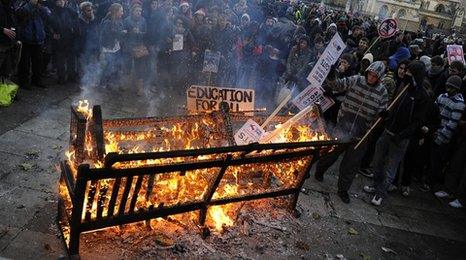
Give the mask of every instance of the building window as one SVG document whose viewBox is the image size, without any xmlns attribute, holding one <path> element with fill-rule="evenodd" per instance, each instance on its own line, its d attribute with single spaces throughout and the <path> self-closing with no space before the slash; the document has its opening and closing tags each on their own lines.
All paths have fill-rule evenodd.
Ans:
<svg viewBox="0 0 466 260">
<path fill-rule="evenodd" d="M 406 10 L 404 9 L 402 9 L 398 11 L 398 18 L 402 18 L 406 16 Z"/>
<path fill-rule="evenodd" d="M 445 6 L 443 4 L 439 4 L 436 8 L 435 11 L 439 13 L 445 13 Z"/>
<path fill-rule="evenodd" d="M 384 18 L 387 16 L 388 12 L 388 7 L 387 5 L 383 5 L 380 10 L 378 16 L 379 14 L 379 17 L 383 19 Z"/>
<path fill-rule="evenodd" d="M 438 29 L 444 29 L 444 22 L 439 22 L 438 27 Z"/>
</svg>

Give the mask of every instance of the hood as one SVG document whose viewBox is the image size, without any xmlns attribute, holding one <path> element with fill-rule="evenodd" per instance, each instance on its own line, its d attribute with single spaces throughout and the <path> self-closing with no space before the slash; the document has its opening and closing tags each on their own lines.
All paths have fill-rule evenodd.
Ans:
<svg viewBox="0 0 466 260">
<path fill-rule="evenodd" d="M 395 70 L 397 67 L 398 63 L 402 61 L 407 60 L 411 57 L 410 51 L 408 48 L 404 47 L 401 47 L 397 49 L 397 50 L 393 55 L 389 57 L 389 69 L 391 70 Z"/>
<path fill-rule="evenodd" d="M 421 56 L 419 60 L 424 63 L 425 66 L 427 71 L 430 71 L 431 69 L 431 58 L 429 56 L 423 55 L 425 56 Z"/>
<path fill-rule="evenodd" d="M 368 54 L 365 54 L 362 60 L 366 59 L 371 63 L 373 63 L 374 59 L 373 55 L 370 53 L 366 53 Z"/>
<path fill-rule="evenodd" d="M 375 73 L 378 77 L 378 78 L 380 81 L 383 77 L 384 76 L 386 67 L 382 61 L 378 61 L 371 63 L 365 72 L 371 72 Z"/>
</svg>

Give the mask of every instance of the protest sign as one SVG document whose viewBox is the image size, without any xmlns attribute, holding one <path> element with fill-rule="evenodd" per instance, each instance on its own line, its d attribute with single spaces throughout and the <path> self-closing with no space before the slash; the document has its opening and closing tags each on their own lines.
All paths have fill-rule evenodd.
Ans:
<svg viewBox="0 0 466 260">
<path fill-rule="evenodd" d="M 236 133 L 234 136 L 235 141 L 237 145 L 246 145 L 251 143 L 258 142 L 260 138 L 264 135 L 265 131 L 261 126 L 251 119 L 249 119 Z"/>
<path fill-rule="evenodd" d="M 208 72 L 217 73 L 220 59 L 221 53 L 217 51 L 216 52 L 208 50 L 206 50 L 204 55 L 203 72 Z"/>
<path fill-rule="evenodd" d="M 293 101 L 293 104 L 301 110 L 309 106 L 310 105 L 318 102 L 319 103 L 321 107 L 323 112 L 324 112 L 334 104 L 333 100 L 323 95 L 323 92 L 321 88 L 309 85 L 306 89 L 301 92 Z"/>
<path fill-rule="evenodd" d="M 184 38 L 183 34 L 175 34 L 173 40 L 173 47 L 172 45 L 173 51 L 178 51 L 183 50 L 183 44 Z"/>
<path fill-rule="evenodd" d="M 336 33 L 328 45 L 306 79 L 311 83 L 312 86 L 321 86 L 328 74 L 331 68 L 331 66 L 335 64 L 346 47 L 346 45 L 338 33 Z"/>
<path fill-rule="evenodd" d="M 230 111 L 234 112 L 249 111 L 253 111 L 254 107 L 255 93 L 253 89 L 227 88 L 223 88 L 212 86 L 198 86 L 194 85 L 187 89 L 187 107 L 190 112 L 203 112 L 219 110 L 219 106 L 222 101 L 229 103 Z"/>
<path fill-rule="evenodd" d="M 464 57 L 463 46 L 459 45 L 447 45 L 447 51 L 448 61 L 450 65 L 452 62 L 457 60 L 463 62 L 461 63 L 466 64 Z"/>
<path fill-rule="evenodd" d="M 312 104 L 319 102 L 321 106 L 323 111 L 325 111 L 335 103 L 329 98 L 324 96 L 322 91 L 321 86 L 329 73 L 332 66 L 336 63 L 346 47 L 346 45 L 343 41 L 338 33 L 336 33 L 311 71 L 307 78 L 310 83 L 310 85 L 294 98 L 292 102 L 297 107 L 302 110 Z"/>
<path fill-rule="evenodd" d="M 396 20 L 394 19 L 386 19 L 379 25 L 378 32 L 379 36 L 382 38 L 389 38 L 393 36 L 397 32 L 398 28 L 398 24 Z"/>
</svg>

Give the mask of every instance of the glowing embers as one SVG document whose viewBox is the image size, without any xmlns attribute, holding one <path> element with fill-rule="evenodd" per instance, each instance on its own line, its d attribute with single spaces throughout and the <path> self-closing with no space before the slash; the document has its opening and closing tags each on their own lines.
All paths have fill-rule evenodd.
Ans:
<svg viewBox="0 0 466 260">
<path fill-rule="evenodd" d="M 253 209 L 263 210 L 272 209 L 277 201 L 285 202 L 293 213 L 304 177 L 314 161 L 323 153 L 338 144 L 332 141 L 319 141 L 327 138 L 324 131 L 313 132 L 311 124 L 305 120 L 280 131 L 279 143 L 260 144 L 256 143 L 245 146 L 230 146 L 232 127 L 227 115 L 220 112 L 199 115 L 164 118 L 143 118 L 102 120 L 100 107 L 94 106 L 89 117 L 89 106 L 83 103 L 73 110 L 70 131 L 70 150 L 66 152 L 67 161 L 61 164 L 62 174 L 59 197 L 64 201 L 58 210 L 71 221 L 59 222 L 71 254 L 79 252 L 79 233 L 144 221 L 158 224 L 170 221 L 186 228 L 197 227 L 204 235 L 205 230 L 221 231 L 227 227 L 235 226 L 238 216 L 245 205 L 254 204 Z M 284 122 L 286 118 L 270 126 Z"/>
</svg>

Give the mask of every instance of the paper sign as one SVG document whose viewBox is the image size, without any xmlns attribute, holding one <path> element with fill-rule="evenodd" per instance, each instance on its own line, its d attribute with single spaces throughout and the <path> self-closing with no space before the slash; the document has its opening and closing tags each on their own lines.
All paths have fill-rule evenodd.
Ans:
<svg viewBox="0 0 466 260">
<path fill-rule="evenodd" d="M 221 53 L 217 51 L 215 52 L 208 50 L 206 50 L 204 55 L 203 72 L 208 72 L 217 73 L 220 59 Z"/>
<path fill-rule="evenodd" d="M 316 102 L 320 103 L 323 112 L 324 112 L 334 104 L 333 100 L 323 95 L 323 92 L 321 88 L 312 86 L 313 85 L 310 85 L 304 90 L 292 101 L 295 106 L 302 110 L 310 105 L 315 104 Z"/>
<path fill-rule="evenodd" d="M 261 126 L 251 119 L 249 119 L 236 133 L 234 136 L 235 141 L 237 145 L 246 145 L 251 143 L 258 142 L 260 138 L 264 135 L 265 131 Z"/>
<path fill-rule="evenodd" d="M 328 74 L 330 70 L 332 65 L 336 63 L 346 47 L 346 45 L 343 41 L 338 33 L 336 33 L 320 57 L 316 64 L 311 71 L 307 78 L 308 81 L 314 86 L 321 86 Z"/>
<path fill-rule="evenodd" d="M 386 19 L 379 25 L 378 32 L 380 37 L 383 38 L 389 38 L 393 36 L 397 31 L 397 21 L 394 19 Z"/>
<path fill-rule="evenodd" d="M 447 49 L 448 61 L 450 65 L 452 62 L 457 60 L 463 62 L 461 63 L 466 64 L 464 57 L 463 46 L 459 45 L 447 45 Z"/>
<path fill-rule="evenodd" d="M 223 88 L 212 86 L 198 86 L 194 85 L 187 89 L 187 107 L 190 112 L 202 112 L 215 111 L 219 110 L 219 106 L 222 101 L 229 103 L 230 111 L 236 112 L 247 111 L 254 111 L 255 90 L 251 89 L 229 88 Z M 253 113 L 247 113 L 250 115 Z"/>
<path fill-rule="evenodd" d="M 173 44 L 173 51 L 178 51 L 183 50 L 183 46 L 184 38 L 183 34 L 176 34 L 174 35 Z"/>
</svg>

